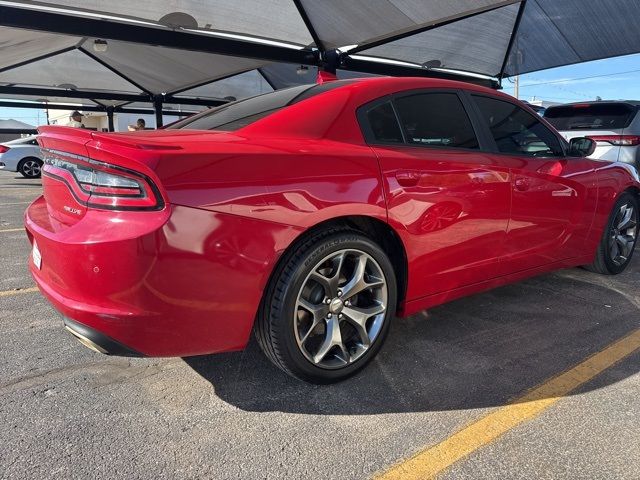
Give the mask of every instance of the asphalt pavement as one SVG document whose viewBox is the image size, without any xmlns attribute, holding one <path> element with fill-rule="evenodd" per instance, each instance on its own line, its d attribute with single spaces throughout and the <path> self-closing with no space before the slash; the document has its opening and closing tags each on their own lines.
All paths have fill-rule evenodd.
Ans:
<svg viewBox="0 0 640 480">
<path fill-rule="evenodd" d="M 434 445 L 439 444 L 551 378 L 574 367 L 640 327 L 640 255 L 623 275 L 608 278 L 579 269 L 564 270 L 465 298 L 406 319 L 396 320 L 381 354 L 362 373 L 347 381 L 333 386 L 313 386 L 292 379 L 271 365 L 253 341 L 245 352 L 187 358 L 133 359 L 103 356 L 85 348 L 63 329 L 61 318 L 35 289 L 26 266 L 30 248 L 22 227 L 22 215 L 29 202 L 42 192 L 40 182 L 0 171 L 0 479 L 80 478 L 363 479 L 384 474 L 389 468 Z M 603 478 L 640 479 L 640 354 L 638 349 L 525 421 L 442 469 L 442 478 Z"/>
</svg>

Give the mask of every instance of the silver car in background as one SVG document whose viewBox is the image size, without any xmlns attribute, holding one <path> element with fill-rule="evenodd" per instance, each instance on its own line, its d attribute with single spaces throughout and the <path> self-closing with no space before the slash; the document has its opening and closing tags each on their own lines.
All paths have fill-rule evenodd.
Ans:
<svg viewBox="0 0 640 480">
<path fill-rule="evenodd" d="M 29 136 L 2 143 L 0 143 L 0 171 L 5 171 L 18 172 L 26 178 L 39 178 L 41 174 L 41 169 L 43 164 L 43 160 L 41 152 L 35 136 Z"/>
<path fill-rule="evenodd" d="M 638 113 L 640 108 L 640 101 L 595 101 L 577 103 L 548 107 L 544 113 L 544 118 L 548 121 L 568 140 L 575 137 L 589 137 L 597 142 L 597 147 L 591 158 L 614 162 L 623 162 L 633 165 L 640 170 L 640 117 Z"/>
</svg>

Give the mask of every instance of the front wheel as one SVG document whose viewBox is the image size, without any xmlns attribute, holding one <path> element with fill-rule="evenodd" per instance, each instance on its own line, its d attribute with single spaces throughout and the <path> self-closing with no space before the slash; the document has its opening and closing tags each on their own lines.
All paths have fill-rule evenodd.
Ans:
<svg viewBox="0 0 640 480">
<path fill-rule="evenodd" d="M 315 383 L 330 383 L 342 380 L 362 369 L 379 351 L 387 334 L 396 306 L 396 281 L 393 268 L 387 256 L 375 242 L 357 232 L 330 230 L 315 235 L 289 253 L 275 273 L 266 294 L 256 326 L 256 336 L 261 347 L 273 363 L 286 372 L 298 378 Z"/>
<path fill-rule="evenodd" d="M 619 198 L 615 204 L 597 250 L 594 262 L 585 268 L 591 271 L 603 274 L 618 274 L 625 270 L 631 260 L 638 237 L 639 221 L 638 198 L 630 193 L 624 192 Z"/>
<path fill-rule="evenodd" d="M 26 158 L 21 160 L 18 166 L 18 170 L 21 175 L 26 178 L 39 178 L 41 175 L 41 171 L 42 163 L 39 159 L 33 158 Z"/>
</svg>

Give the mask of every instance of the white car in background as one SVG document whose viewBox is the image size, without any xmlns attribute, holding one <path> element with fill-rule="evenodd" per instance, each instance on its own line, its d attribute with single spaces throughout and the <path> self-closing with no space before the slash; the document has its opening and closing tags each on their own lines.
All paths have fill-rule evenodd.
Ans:
<svg viewBox="0 0 640 480">
<path fill-rule="evenodd" d="M 0 144 L 0 170 L 18 172 L 27 178 L 39 178 L 41 174 L 41 170 L 43 163 L 42 156 L 35 135 L 6 142 Z"/>
<path fill-rule="evenodd" d="M 589 137 L 597 142 L 596 150 L 589 158 L 613 162 L 623 162 L 634 166 L 640 170 L 640 101 L 592 101 L 548 107 L 544 113 L 544 118 L 548 121 L 568 140 L 577 137 Z"/>
</svg>

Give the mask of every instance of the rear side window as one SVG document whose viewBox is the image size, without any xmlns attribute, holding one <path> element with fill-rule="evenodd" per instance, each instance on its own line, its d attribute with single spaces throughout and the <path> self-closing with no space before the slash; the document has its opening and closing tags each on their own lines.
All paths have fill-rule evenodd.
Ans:
<svg viewBox="0 0 640 480">
<path fill-rule="evenodd" d="M 520 107 L 509 102 L 481 96 L 472 95 L 479 109 L 481 115 L 487 125 L 499 151 L 503 153 L 532 156 L 549 157 L 564 156 L 563 149 L 556 135 L 537 118 Z"/>
<path fill-rule="evenodd" d="M 478 149 L 479 144 L 471 123 L 458 96 L 454 93 L 425 93 L 401 97 L 395 100 L 396 109 L 407 143 L 417 145 L 439 147 Z"/>
<path fill-rule="evenodd" d="M 544 116 L 557 130 L 579 130 L 620 129 L 628 127 L 635 115 L 638 108 L 630 104 L 620 103 L 601 103 L 597 104 L 579 104 L 551 107 L 546 110 Z"/>
<path fill-rule="evenodd" d="M 376 142 L 383 143 L 403 143 L 402 133 L 392 106 L 390 102 L 386 102 L 373 108 L 366 113 L 366 120 L 370 130 L 370 138 Z"/>
</svg>

